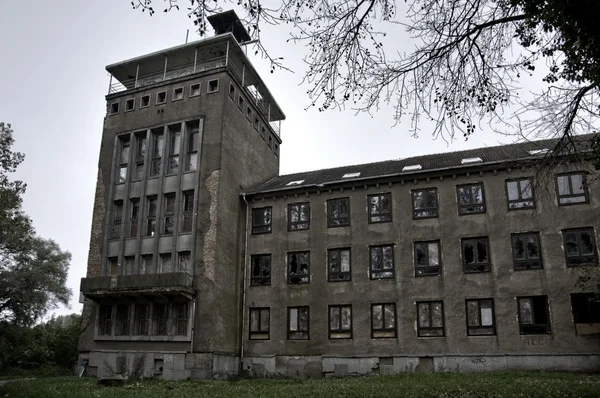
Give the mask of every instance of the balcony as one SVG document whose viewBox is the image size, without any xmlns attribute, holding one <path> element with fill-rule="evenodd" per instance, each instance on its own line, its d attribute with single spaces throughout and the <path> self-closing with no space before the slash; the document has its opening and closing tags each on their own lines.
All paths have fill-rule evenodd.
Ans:
<svg viewBox="0 0 600 398">
<path fill-rule="evenodd" d="M 85 297 L 96 301 L 103 300 L 115 300 L 125 298 L 145 298 L 149 299 L 159 297 L 172 298 L 176 296 L 182 296 L 190 300 L 194 294 L 192 275 L 184 272 L 176 272 L 174 273 L 150 274 L 88 277 L 81 279 L 80 290 Z"/>
</svg>

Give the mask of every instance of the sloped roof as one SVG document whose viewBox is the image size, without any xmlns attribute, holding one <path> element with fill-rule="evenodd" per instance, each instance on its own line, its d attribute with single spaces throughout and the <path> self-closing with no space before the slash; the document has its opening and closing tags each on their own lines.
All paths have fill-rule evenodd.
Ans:
<svg viewBox="0 0 600 398">
<path fill-rule="evenodd" d="M 559 139 L 545 139 L 547 140 L 530 141 L 512 144 L 468 150 L 420 156 L 396 160 L 390 160 L 372 163 L 347 166 L 283 175 L 274 178 L 246 193 L 251 195 L 269 192 L 352 181 L 404 175 L 408 176 L 431 172 L 438 170 L 474 167 L 520 160 L 540 158 L 547 155 L 543 153 L 529 153 L 533 151 L 546 149 L 553 151 L 557 146 Z M 590 141 L 599 133 L 576 136 L 575 139 L 578 150 L 588 150 Z M 403 170 L 406 166 L 421 165 L 419 170 Z M 343 178 L 343 175 L 360 172 L 359 176 L 347 178 Z M 482 160 L 464 163 L 464 159 L 474 159 L 478 157 Z M 293 185 L 287 185 L 293 181 Z"/>
</svg>

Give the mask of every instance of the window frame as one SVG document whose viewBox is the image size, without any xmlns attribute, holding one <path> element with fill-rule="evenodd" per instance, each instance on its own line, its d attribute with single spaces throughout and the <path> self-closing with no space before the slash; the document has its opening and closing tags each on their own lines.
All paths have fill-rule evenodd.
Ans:
<svg viewBox="0 0 600 398">
<path fill-rule="evenodd" d="M 335 198 L 326 200 L 327 216 L 327 228 L 334 228 L 351 226 L 351 218 L 350 197 L 345 197 L 341 198 Z M 347 202 L 347 216 L 332 217 L 332 205 L 338 207 L 338 213 L 339 211 L 339 207 L 343 200 Z M 335 220 L 341 220 L 341 223 L 337 224 L 333 222 Z"/>
<path fill-rule="evenodd" d="M 139 231 L 139 224 L 141 208 L 141 203 L 140 198 L 130 198 L 129 221 L 128 238 L 136 238 Z M 133 211 L 137 209 L 137 212 Z"/>
<path fill-rule="evenodd" d="M 493 298 L 473 298 L 469 299 L 465 299 L 465 308 L 466 320 L 467 336 L 472 337 L 480 337 L 495 336 L 497 332 L 495 314 L 495 304 Z M 489 301 L 491 304 L 491 314 L 492 326 L 482 326 L 481 302 Z M 477 307 L 478 325 L 472 327 L 469 323 L 469 312 L 468 310 L 469 302 L 473 302 L 477 303 Z M 491 333 L 480 334 L 476 333 L 472 333 L 471 329 L 480 330 L 491 329 Z"/>
<path fill-rule="evenodd" d="M 297 251 L 287 252 L 286 257 L 286 265 L 287 285 L 295 285 L 310 284 L 310 251 L 305 250 L 303 251 Z M 298 272 L 292 274 L 291 269 L 291 255 L 301 256 L 299 255 L 306 256 L 308 268 L 306 273 L 301 273 L 301 268 L 298 269 Z M 292 278 L 298 278 L 298 281 L 292 281 Z M 301 263 L 297 265 L 300 267 Z M 305 278 L 307 280 L 301 280 Z"/>
<path fill-rule="evenodd" d="M 391 192 L 384 192 L 386 193 L 371 194 L 367 195 L 368 217 L 369 224 L 381 223 L 392 222 L 394 217 L 392 216 L 393 210 L 392 196 Z M 380 203 L 384 197 L 388 200 L 389 211 L 387 212 L 378 211 L 377 213 L 373 213 L 372 203 L 371 202 L 372 198 L 378 198 L 378 202 Z M 387 219 L 376 221 L 373 220 L 374 217 L 385 218 L 387 217 Z"/>
<path fill-rule="evenodd" d="M 271 319 L 270 314 L 270 307 L 249 307 L 248 316 L 249 325 L 248 330 L 249 335 L 248 336 L 248 340 L 270 340 L 270 323 Z M 252 316 L 253 312 L 258 312 L 258 331 L 252 331 Z M 268 319 L 266 331 L 262 330 L 262 311 L 266 311 L 268 315 Z"/>
<path fill-rule="evenodd" d="M 151 336 L 169 336 L 169 323 L 170 307 L 167 303 L 163 303 L 153 302 L 152 307 L 152 323 Z M 159 308 L 164 310 L 164 314 L 162 311 L 158 311 Z M 163 329 L 164 326 L 165 333 L 161 333 Z M 165 315 L 160 317 L 159 315 Z"/>
<path fill-rule="evenodd" d="M 287 340 L 310 340 L 310 306 L 293 306 L 291 307 L 287 307 Z M 299 330 L 300 324 L 300 310 L 306 310 L 306 330 Z M 295 310 L 293 309 L 297 310 L 296 315 L 297 313 L 296 324 L 298 330 L 294 331 L 291 330 L 291 310 Z M 307 337 L 301 338 L 292 338 L 290 333 L 305 333 Z"/>
<path fill-rule="evenodd" d="M 172 102 L 179 101 L 184 99 L 184 92 L 185 94 L 184 86 L 180 86 L 182 87 L 175 87 L 173 88 L 172 97 Z M 177 97 L 177 93 L 180 91 L 181 94 L 179 98 Z"/>
<path fill-rule="evenodd" d="M 125 184 L 128 180 L 130 172 L 129 166 L 131 158 L 131 142 L 129 134 L 125 134 L 118 137 L 118 165 L 116 179 L 116 184 Z M 124 155 L 125 149 L 127 153 L 125 160 Z M 124 177 L 122 171 L 124 170 Z"/>
<path fill-rule="evenodd" d="M 548 295 L 537 295 L 535 296 L 520 296 L 516 298 L 517 300 L 518 320 L 520 335 L 528 335 L 551 334 L 552 329 L 551 324 L 549 304 Z M 547 320 L 547 324 L 535 323 L 535 313 L 533 299 L 539 299 L 544 298 L 545 308 L 545 315 Z M 525 324 L 522 322 L 522 318 L 520 300 L 532 300 L 531 302 L 532 316 L 534 323 L 529 324 Z M 542 327 L 540 326 L 545 325 L 546 332 L 525 332 L 523 327 Z"/>
<path fill-rule="evenodd" d="M 161 236 L 173 236 L 176 231 L 175 226 L 176 220 L 176 216 L 177 198 L 175 193 L 167 193 L 163 195 L 162 211 Z M 169 204 L 172 204 L 172 209 L 169 209 Z M 169 232 L 168 227 L 171 227 Z"/>
<path fill-rule="evenodd" d="M 145 211 L 145 226 L 144 237 L 154 237 L 157 233 L 158 200 L 158 195 L 153 195 L 146 198 Z M 151 209 L 152 201 L 155 201 L 154 211 L 152 214 Z M 152 233 L 148 232 L 151 230 L 151 224 L 152 226 Z"/>
<path fill-rule="evenodd" d="M 456 194 L 458 211 L 458 215 L 460 216 L 476 214 L 485 214 L 487 210 L 486 203 L 486 198 L 484 186 L 484 182 L 474 182 L 476 183 L 462 184 L 456 186 Z M 467 186 L 469 189 L 469 204 L 461 204 L 459 192 L 461 188 L 466 188 Z M 481 186 L 481 194 L 482 200 L 481 204 L 473 202 L 473 193 L 472 188 L 476 186 Z M 465 211 L 465 208 L 472 207 L 476 205 L 481 205 L 483 210 L 475 211 Z"/>
<path fill-rule="evenodd" d="M 200 133 L 200 126 L 199 121 L 195 122 L 189 122 L 185 123 L 185 143 L 184 141 L 185 149 L 185 163 L 183 169 L 183 173 L 188 173 L 195 172 L 198 168 L 198 158 L 200 142 L 199 141 L 201 136 Z M 195 156 L 195 162 L 190 161 Z M 194 135 L 196 136 L 196 140 L 193 139 Z"/>
<path fill-rule="evenodd" d="M 555 186 L 557 198 L 557 202 L 558 206 L 568 206 L 575 205 L 588 204 L 590 199 L 589 200 L 589 195 L 587 183 L 587 176 L 585 172 L 581 171 L 575 171 L 577 172 L 560 173 L 555 175 Z M 580 175 L 582 180 L 583 194 L 573 194 L 572 179 L 571 177 L 575 175 Z M 568 177 L 569 187 L 570 194 L 566 195 L 560 195 L 559 185 L 558 181 L 559 177 Z M 561 203 L 561 198 L 569 198 L 580 197 L 583 196 L 585 200 L 580 202 Z"/>
<path fill-rule="evenodd" d="M 543 269 L 543 259 L 541 245 L 540 232 L 523 232 L 519 233 L 511 233 L 511 248 L 513 260 L 514 269 L 515 271 Z M 527 237 L 530 236 L 535 236 L 537 245 L 538 255 L 539 259 L 530 259 L 525 248 L 526 258 L 524 259 L 517 259 L 515 251 L 515 239 L 521 237 Z"/>
<path fill-rule="evenodd" d="M 585 325 L 600 324 L 600 302 L 596 301 L 597 294 L 593 293 L 581 292 L 579 293 L 570 293 L 570 299 L 572 312 L 574 325 Z M 585 309 L 576 310 L 574 303 L 576 298 L 580 298 L 580 301 L 585 301 Z M 583 318 L 581 312 L 585 312 Z M 593 310 L 595 306 L 597 310 Z"/>
<path fill-rule="evenodd" d="M 166 135 L 163 128 L 159 128 L 151 130 L 151 138 L 152 139 L 150 153 L 150 159 L 148 173 L 149 178 L 157 178 L 161 176 L 164 171 L 164 164 L 163 160 L 165 156 L 165 143 Z M 158 172 L 154 174 L 155 169 L 155 165 L 158 165 Z"/>
<path fill-rule="evenodd" d="M 250 262 L 250 286 L 267 286 L 271 285 L 272 265 L 272 253 L 264 253 L 262 254 L 257 254 L 251 255 Z M 259 259 L 260 274 L 262 275 L 265 264 L 263 264 L 262 259 L 268 259 L 268 263 L 266 267 L 268 270 L 268 277 L 258 276 L 260 277 L 255 277 L 253 271 L 254 263 L 255 259 Z M 262 281 L 266 283 L 258 283 L 258 281 Z"/>
<path fill-rule="evenodd" d="M 121 102 L 117 101 L 109 104 L 109 108 L 108 112 L 110 116 L 115 115 L 119 113 L 120 109 L 120 103 Z"/>
<path fill-rule="evenodd" d="M 505 179 L 505 189 L 507 204 L 507 209 L 510 211 L 514 211 L 534 209 L 536 208 L 535 192 L 534 188 L 533 177 L 518 177 L 520 178 Z M 526 199 L 522 198 L 523 192 L 521 186 L 521 182 L 529 180 L 529 188 L 531 192 L 531 199 Z M 517 192 L 518 198 L 510 200 L 508 184 L 512 182 L 517 182 Z M 511 203 L 512 204 L 524 203 L 522 202 L 531 202 L 531 206 L 511 207 Z"/>
<path fill-rule="evenodd" d="M 135 170 L 131 173 L 131 177 L 132 181 L 140 181 L 144 179 L 145 173 L 145 161 L 146 155 L 148 151 L 148 144 L 147 135 L 146 131 L 142 131 L 134 134 L 135 150 L 134 158 L 135 166 Z M 141 166 L 141 175 L 137 175 L 139 170 Z"/>
<path fill-rule="evenodd" d="M 562 235 L 566 267 L 571 268 L 582 266 L 598 265 L 598 255 L 596 238 L 595 233 L 595 229 L 592 227 L 580 227 L 576 228 L 562 229 Z M 578 256 L 568 256 L 566 233 L 576 233 L 577 235 Z M 592 255 L 585 255 L 581 254 L 581 232 L 588 232 L 591 238 L 592 250 Z"/>
<path fill-rule="evenodd" d="M 476 273 L 484 273 L 491 272 L 492 264 L 490 245 L 489 236 L 480 236 L 478 237 L 473 237 L 461 238 L 461 260 L 463 271 L 463 273 L 467 274 Z M 487 259 L 486 263 L 480 263 L 476 261 L 478 257 L 478 252 L 477 243 L 480 241 L 486 241 Z M 466 258 L 464 250 L 466 242 L 475 242 L 474 246 L 474 265 L 466 263 Z M 473 269 L 468 269 L 468 267 L 478 267 L 482 264 L 485 268 L 483 270 Z"/>
<path fill-rule="evenodd" d="M 215 93 L 219 91 L 220 87 L 220 85 L 219 78 L 214 79 L 208 80 L 207 85 L 207 93 Z M 211 89 L 211 83 L 212 85 L 215 81 L 216 83 L 216 87 L 213 89 Z"/>
<path fill-rule="evenodd" d="M 131 334 L 130 326 L 131 320 L 131 309 L 129 304 L 116 304 L 115 326 L 114 335 L 117 336 L 130 336 Z"/>
<path fill-rule="evenodd" d="M 411 202 L 412 210 L 413 220 L 427 219 L 432 218 L 439 218 L 439 208 L 438 191 L 437 187 L 431 187 L 429 188 L 417 189 L 411 190 L 411 194 L 412 204 Z M 427 192 L 427 196 L 431 193 L 427 191 L 434 191 L 433 196 L 434 194 L 435 200 L 435 207 L 425 207 L 421 209 L 415 209 L 415 203 L 416 195 L 420 192 Z M 422 216 L 417 215 L 417 213 L 426 211 L 434 211 L 435 214 L 428 215 Z M 425 202 L 427 202 L 427 198 L 425 198 Z"/>
<path fill-rule="evenodd" d="M 443 300 L 426 300 L 424 301 L 416 301 L 417 321 L 417 338 L 445 338 L 445 312 Z M 427 304 L 429 308 L 429 324 L 432 326 L 433 322 L 431 306 L 436 303 L 441 303 L 441 316 L 442 326 L 440 327 L 429 326 L 425 327 L 420 325 L 420 304 Z M 437 330 L 441 330 L 441 335 L 422 335 L 421 331 L 429 331 L 429 330 L 433 331 Z"/>
<path fill-rule="evenodd" d="M 336 304 L 334 305 L 328 305 L 328 335 L 330 340 L 353 339 L 353 335 L 352 304 Z M 342 325 L 342 309 L 349 309 L 350 316 L 349 317 L 350 321 L 350 325 L 349 329 L 344 329 Z M 338 329 L 332 329 L 332 309 L 338 309 L 339 311 L 337 317 L 339 317 L 338 322 Z"/>
<path fill-rule="evenodd" d="M 114 310 L 114 306 L 109 304 L 97 304 L 98 312 L 98 321 L 97 336 L 113 336 L 113 327 L 115 322 Z"/>
<path fill-rule="evenodd" d="M 139 109 L 147 108 L 150 107 L 151 101 L 151 94 L 147 94 L 140 97 L 140 105 Z M 147 102 L 146 105 L 144 105 L 144 98 L 147 98 Z"/>
<path fill-rule="evenodd" d="M 115 200 L 112 204 L 113 210 L 111 226 L 109 240 L 119 240 L 121 237 L 121 229 L 123 221 L 123 214 L 125 209 L 125 205 L 123 200 Z"/>
<path fill-rule="evenodd" d="M 167 126 L 168 136 L 167 160 L 168 161 L 165 175 L 178 175 L 181 168 L 182 148 L 184 135 L 181 123 L 175 123 Z"/>
<path fill-rule="evenodd" d="M 135 96 L 134 98 L 130 98 L 126 99 L 125 104 L 125 112 L 130 112 L 135 110 Z M 131 103 L 131 108 L 130 106 Z"/>
<path fill-rule="evenodd" d="M 258 208 L 252 208 L 252 224 L 251 222 L 252 228 L 251 232 L 253 236 L 254 235 L 272 233 L 273 217 L 273 210 L 272 206 L 265 206 Z M 269 221 L 261 224 L 255 224 L 255 213 L 269 209 Z M 263 220 L 264 218 L 264 212 L 263 214 Z"/>
<path fill-rule="evenodd" d="M 413 259 L 414 263 L 415 277 L 440 276 L 442 275 L 442 259 L 441 240 L 437 240 L 423 241 L 417 241 L 413 242 Z M 437 272 L 428 272 L 420 273 L 417 271 L 422 270 L 426 271 L 431 270 L 435 270 L 434 266 L 430 265 L 429 248 L 429 244 L 437 244 L 438 254 L 438 259 L 439 263 L 437 267 Z M 428 265 L 423 266 L 418 264 L 417 259 L 417 245 L 427 245 L 426 257 Z"/>
<path fill-rule="evenodd" d="M 190 307 L 189 302 L 172 302 L 171 314 L 172 323 L 171 327 L 173 332 L 173 336 L 187 336 L 189 330 L 190 314 L 189 316 Z M 179 327 L 184 326 L 183 330 Z"/>
<path fill-rule="evenodd" d="M 179 228 L 180 234 L 184 234 L 191 233 L 193 230 L 194 203 L 194 191 L 183 191 L 181 197 L 182 195 L 181 212 L 181 225 Z M 189 223 L 189 230 L 186 230 L 186 223 Z M 188 198 L 192 197 L 191 198 L 191 203 L 188 203 Z M 192 204 L 190 208 L 188 208 L 188 204 Z"/>
<path fill-rule="evenodd" d="M 236 89 L 233 83 L 231 82 L 229 82 L 229 97 L 233 100 L 235 100 L 235 97 Z"/>
<path fill-rule="evenodd" d="M 369 245 L 369 268 L 370 280 L 395 279 L 396 274 L 395 271 L 395 259 L 394 244 L 390 243 L 391 244 L 373 245 Z M 381 248 L 382 256 L 382 264 L 381 270 L 373 270 L 373 259 L 372 250 Z M 383 266 L 385 262 L 384 260 L 384 248 L 389 248 L 387 247 L 391 248 L 392 262 L 392 268 L 387 270 Z M 376 273 L 382 274 L 387 272 L 391 272 L 391 276 L 375 276 Z"/>
<path fill-rule="evenodd" d="M 397 310 L 395 302 L 385 302 L 381 303 L 372 303 L 371 306 L 370 319 L 371 317 L 371 339 L 390 338 L 397 338 L 398 327 Z M 393 328 L 386 327 L 385 316 L 386 311 L 385 310 L 386 306 L 391 306 L 393 309 L 394 324 Z M 381 306 L 381 312 L 382 316 L 381 321 L 382 327 L 375 329 L 374 324 L 374 313 L 373 309 L 377 306 Z"/>
<path fill-rule="evenodd" d="M 165 104 L 167 101 L 167 91 L 159 91 L 161 92 L 157 92 L 156 99 L 156 105 L 158 105 Z M 160 99 L 161 95 L 164 95 L 164 100 L 160 101 L 162 100 Z"/>
<path fill-rule="evenodd" d="M 134 303 L 133 326 L 132 336 L 148 336 L 150 333 L 150 325 L 151 321 L 150 314 L 150 303 Z M 143 308 L 144 308 L 143 315 L 141 309 Z"/>
<path fill-rule="evenodd" d="M 327 282 L 350 282 L 352 279 L 352 254 L 351 247 L 342 247 L 340 248 L 335 248 L 327 249 Z M 331 258 L 333 253 L 338 253 L 340 263 L 339 265 L 340 271 L 334 272 L 331 271 Z M 342 252 L 347 250 L 348 254 L 348 271 L 342 271 Z M 342 278 L 334 279 L 335 276 L 339 276 Z"/>
<path fill-rule="evenodd" d="M 189 96 L 190 98 L 197 97 L 201 95 L 201 83 L 200 82 L 196 83 L 190 84 L 189 91 Z M 197 91 L 196 89 L 197 87 Z"/>
<path fill-rule="evenodd" d="M 288 212 L 288 232 L 307 230 L 311 229 L 310 228 L 311 213 L 310 212 L 310 202 L 299 202 L 297 203 L 289 203 L 287 206 Z M 308 220 L 306 221 L 300 221 L 301 208 L 306 206 L 307 210 L 307 214 Z M 297 206 L 298 221 L 292 221 L 292 208 Z M 306 228 L 300 228 L 297 226 L 306 224 Z"/>
</svg>

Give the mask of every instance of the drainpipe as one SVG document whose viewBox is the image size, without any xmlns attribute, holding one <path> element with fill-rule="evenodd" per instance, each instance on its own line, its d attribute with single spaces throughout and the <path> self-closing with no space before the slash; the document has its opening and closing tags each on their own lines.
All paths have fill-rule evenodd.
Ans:
<svg viewBox="0 0 600 398">
<path fill-rule="evenodd" d="M 240 340 L 240 375 L 243 370 L 244 348 L 245 325 L 246 325 L 245 319 L 246 285 L 247 274 L 248 248 L 248 223 L 249 207 L 248 203 L 246 199 L 245 192 L 241 195 L 246 206 L 245 217 L 245 221 L 244 225 L 245 229 L 244 233 L 245 237 L 244 246 L 244 262 L 243 267 L 244 267 L 242 284 L 243 282 L 242 295 L 242 324 Z"/>
</svg>

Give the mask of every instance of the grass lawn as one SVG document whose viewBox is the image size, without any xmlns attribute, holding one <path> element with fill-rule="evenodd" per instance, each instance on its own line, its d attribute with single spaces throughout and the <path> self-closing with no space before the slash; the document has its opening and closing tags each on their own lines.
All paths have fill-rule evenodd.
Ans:
<svg viewBox="0 0 600 398">
<path fill-rule="evenodd" d="M 133 381 L 124 387 L 101 387 L 96 384 L 96 379 L 67 377 L 39 379 L 21 382 L 9 383 L 5 386 L 5 397 L 106 397 L 110 398 L 127 397 L 267 397 L 388 397 L 430 397 L 443 398 L 466 397 L 475 398 L 498 397 L 600 397 L 600 375 L 563 374 L 559 373 L 512 372 L 507 373 L 453 374 L 440 373 L 428 374 L 409 374 L 394 376 L 381 376 L 327 379 L 243 379 L 231 381 L 188 381 L 176 382 L 151 380 L 143 381 Z"/>
</svg>

